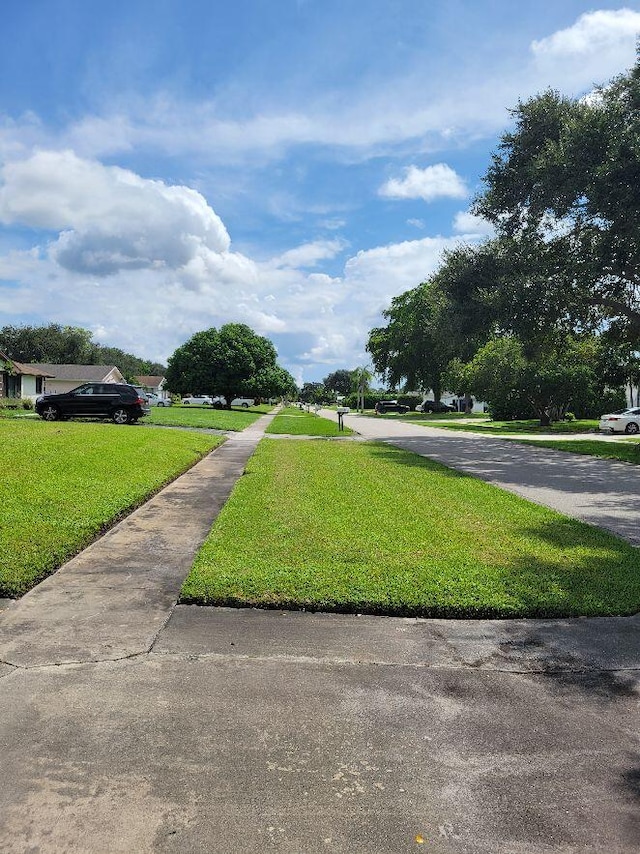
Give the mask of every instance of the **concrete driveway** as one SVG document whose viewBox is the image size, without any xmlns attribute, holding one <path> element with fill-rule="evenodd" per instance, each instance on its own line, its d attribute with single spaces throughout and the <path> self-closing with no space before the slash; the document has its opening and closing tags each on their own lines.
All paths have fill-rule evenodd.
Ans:
<svg viewBox="0 0 640 854">
<path fill-rule="evenodd" d="M 0 850 L 5 854 L 193 852 L 305 852 L 481 854 L 636 854 L 640 848 L 640 617 L 543 621 L 446 621 L 175 606 L 185 567 L 261 435 L 259 426 L 221 447 L 32 592 L 0 612 Z M 174 553 L 153 546 L 163 529 L 179 538 Z"/>
</svg>

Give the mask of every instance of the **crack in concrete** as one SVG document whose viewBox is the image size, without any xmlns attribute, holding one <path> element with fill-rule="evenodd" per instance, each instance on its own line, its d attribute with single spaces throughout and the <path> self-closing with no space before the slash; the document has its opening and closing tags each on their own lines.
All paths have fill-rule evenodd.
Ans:
<svg viewBox="0 0 640 854">
<path fill-rule="evenodd" d="M 275 662 L 296 665 L 335 666 L 359 668 L 379 668 L 422 671 L 427 670 L 442 672 L 459 672 L 466 671 L 487 674 L 503 674 L 517 676 L 581 675 L 594 677 L 603 674 L 640 675 L 640 667 L 625 667 L 599 668 L 558 666 L 522 668 L 511 668 L 463 663 L 396 662 L 383 660 L 369 661 L 337 657 L 320 657 L 300 655 L 260 655 L 236 653 L 219 653 L 213 652 L 193 653 L 160 652 L 153 649 L 157 636 L 150 648 L 110 658 L 98 658 L 42 663 L 34 665 L 15 664 L 1 659 L 0 663 L 12 668 L 11 672 L 0 676 L 6 678 L 16 671 L 40 671 L 65 668 L 77 668 L 89 665 L 107 665 L 139 659 L 155 658 L 173 661 L 194 662 L 198 661 L 227 662 Z"/>
</svg>

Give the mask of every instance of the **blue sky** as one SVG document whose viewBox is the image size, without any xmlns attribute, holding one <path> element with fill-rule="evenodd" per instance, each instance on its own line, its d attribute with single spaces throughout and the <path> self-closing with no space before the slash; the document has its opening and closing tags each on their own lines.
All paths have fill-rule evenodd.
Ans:
<svg viewBox="0 0 640 854">
<path fill-rule="evenodd" d="M 467 212 L 503 131 L 509 126 L 509 107 L 549 87 L 576 97 L 632 66 L 640 27 L 640 3 L 579 2 L 568 0 L 167 0 L 3 0 L 0 34 L 0 325 L 60 323 L 90 328 L 96 340 L 162 362 L 196 331 L 232 321 L 246 323 L 275 342 L 282 363 L 300 382 L 318 380 L 334 370 L 367 364 L 366 337 L 394 296 L 426 279 L 450 246 L 484 239 L 488 227 Z"/>
</svg>

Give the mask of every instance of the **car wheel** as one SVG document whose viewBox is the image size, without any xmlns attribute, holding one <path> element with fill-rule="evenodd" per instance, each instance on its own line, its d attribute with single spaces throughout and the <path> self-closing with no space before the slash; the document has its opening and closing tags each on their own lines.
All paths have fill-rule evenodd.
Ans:
<svg viewBox="0 0 640 854">
<path fill-rule="evenodd" d="M 44 407 L 42 411 L 41 416 L 44 420 L 49 421 L 53 421 L 57 420 L 60 416 L 59 410 L 55 405 L 49 404 Z"/>
<path fill-rule="evenodd" d="M 190 403 L 190 401 L 186 400 L 184 402 L 183 400 L 183 405 L 189 405 Z"/>
<path fill-rule="evenodd" d="M 112 415 L 112 419 L 114 423 L 119 424 L 128 424 L 131 420 L 131 416 L 128 410 L 124 408 L 120 407 L 113 411 Z"/>
<path fill-rule="evenodd" d="M 626 425 L 625 430 L 626 434 L 634 435 L 640 432 L 640 426 L 635 422 L 630 422 Z"/>
<path fill-rule="evenodd" d="M 248 405 L 249 406 L 246 402 L 244 403 L 242 403 L 242 407 L 246 409 L 248 409 Z"/>
</svg>

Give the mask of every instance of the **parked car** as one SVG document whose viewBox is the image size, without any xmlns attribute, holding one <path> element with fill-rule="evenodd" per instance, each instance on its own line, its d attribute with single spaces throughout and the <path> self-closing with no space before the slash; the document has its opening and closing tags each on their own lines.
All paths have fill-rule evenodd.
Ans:
<svg viewBox="0 0 640 854">
<path fill-rule="evenodd" d="M 255 405 L 255 400 L 251 398 L 234 398 L 231 403 L 232 407 L 237 407 L 248 408 Z M 223 396 L 215 396 L 212 401 L 214 406 L 221 407 L 226 405 L 226 398 Z"/>
<path fill-rule="evenodd" d="M 618 432 L 633 435 L 640 433 L 640 408 L 632 408 L 600 416 L 599 431 L 614 433 Z"/>
<path fill-rule="evenodd" d="M 438 401 L 431 400 L 427 400 L 415 407 L 415 411 L 426 413 L 449 412 L 457 411 L 455 406 Z"/>
<path fill-rule="evenodd" d="M 399 404 L 397 400 L 390 400 L 386 401 L 380 401 L 375 404 L 375 412 L 378 414 L 385 414 L 391 412 L 402 414 L 409 412 L 409 406 Z"/>
<path fill-rule="evenodd" d="M 171 406 L 172 402 L 171 398 L 167 398 L 161 397 L 154 393 L 147 393 L 147 397 L 151 405 L 160 407 Z"/>
<path fill-rule="evenodd" d="M 213 401 L 211 397 L 207 396 L 199 395 L 195 395 L 193 396 L 189 396 L 182 398 L 182 405 L 213 405 Z"/>
<path fill-rule="evenodd" d="M 51 421 L 77 416 L 82 417 L 109 417 L 117 424 L 135 423 L 138 419 L 150 412 L 149 401 L 132 385 L 112 383 L 86 383 L 68 392 L 41 396 L 36 400 L 35 410 L 44 420 Z"/>
</svg>

